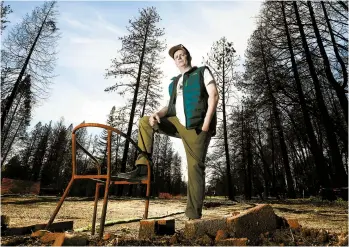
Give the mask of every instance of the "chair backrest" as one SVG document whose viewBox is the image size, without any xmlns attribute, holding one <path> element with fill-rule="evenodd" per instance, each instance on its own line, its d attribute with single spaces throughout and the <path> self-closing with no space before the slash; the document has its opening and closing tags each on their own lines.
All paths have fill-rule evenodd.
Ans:
<svg viewBox="0 0 349 247">
<path fill-rule="evenodd" d="M 102 128 L 108 131 L 107 144 L 107 175 L 110 175 L 111 171 L 111 141 L 112 133 L 115 133 L 121 136 L 131 143 L 136 148 L 138 152 L 146 157 L 147 162 L 149 162 L 149 166 L 152 162 L 151 157 L 145 152 L 142 151 L 139 147 L 134 140 L 116 128 L 107 125 L 96 123 L 82 123 L 75 127 L 72 132 L 72 176 L 76 175 L 77 173 L 76 156 L 76 152 L 77 148 L 79 148 L 91 158 L 94 162 L 97 168 L 98 174 L 99 175 L 101 175 L 101 165 L 95 157 L 76 140 L 76 133 L 79 129 L 89 127 L 93 127 Z"/>
</svg>

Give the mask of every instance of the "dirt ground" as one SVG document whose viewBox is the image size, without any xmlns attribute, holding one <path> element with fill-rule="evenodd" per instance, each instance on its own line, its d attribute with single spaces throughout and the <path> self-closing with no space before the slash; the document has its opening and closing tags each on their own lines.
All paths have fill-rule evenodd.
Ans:
<svg viewBox="0 0 349 247">
<path fill-rule="evenodd" d="M 203 219 L 231 215 L 235 212 L 242 212 L 261 203 L 267 203 L 271 205 L 277 215 L 287 218 L 296 218 L 303 227 L 320 230 L 321 229 L 338 234 L 347 234 L 348 230 L 348 206 L 347 202 L 324 202 L 307 199 L 286 200 L 282 201 L 273 200 L 261 201 L 245 201 L 233 202 L 217 197 L 209 197 L 205 199 L 205 206 L 203 210 Z M 59 197 L 27 196 L 6 196 L 1 198 L 1 214 L 6 215 L 10 217 L 10 227 L 17 227 L 43 223 L 47 223 L 59 200 Z M 72 220 L 74 221 L 74 231 L 80 232 L 87 229 L 91 223 L 94 202 L 92 198 L 75 198 L 69 197 L 65 201 L 54 222 Z M 162 218 L 175 218 L 176 233 L 183 231 L 185 223 L 187 219 L 184 214 L 186 203 L 186 198 L 181 199 L 151 199 L 149 209 L 149 218 L 155 217 Z M 133 199 L 127 198 L 119 198 L 111 197 L 108 204 L 106 222 L 114 222 L 120 220 L 141 219 L 144 212 L 144 199 L 140 198 Z M 115 236 L 126 238 L 137 238 L 139 227 L 139 221 L 129 223 L 113 224 L 105 227 L 105 233 L 109 233 Z M 102 209 L 102 199 L 98 203 L 97 222 L 98 224 Z M 85 231 L 87 235 L 90 232 Z"/>
</svg>

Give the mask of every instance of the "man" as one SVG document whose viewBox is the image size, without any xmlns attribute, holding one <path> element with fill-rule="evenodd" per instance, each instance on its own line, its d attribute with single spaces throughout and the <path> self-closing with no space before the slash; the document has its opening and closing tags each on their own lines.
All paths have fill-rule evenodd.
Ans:
<svg viewBox="0 0 349 247">
<path fill-rule="evenodd" d="M 181 44 L 173 47 L 169 50 L 169 54 L 174 60 L 181 74 L 172 78 L 169 87 L 169 99 L 168 104 L 159 111 L 154 113 L 150 117 L 146 116 L 140 119 L 139 123 L 138 144 L 142 150 L 151 154 L 153 133 L 154 129 L 162 133 L 167 135 L 181 138 L 185 148 L 188 166 L 188 182 L 186 216 L 190 219 L 199 219 L 202 215 L 202 210 L 205 188 L 205 167 L 204 162 L 211 136 L 215 135 L 217 118 L 216 115 L 216 109 L 219 97 L 214 78 L 207 66 L 192 68 L 190 52 Z M 147 175 L 147 168 L 145 165 L 145 158 L 141 154 L 136 161 L 137 168 L 129 173 L 119 174 L 119 177 L 129 179 L 146 179 Z"/>
</svg>

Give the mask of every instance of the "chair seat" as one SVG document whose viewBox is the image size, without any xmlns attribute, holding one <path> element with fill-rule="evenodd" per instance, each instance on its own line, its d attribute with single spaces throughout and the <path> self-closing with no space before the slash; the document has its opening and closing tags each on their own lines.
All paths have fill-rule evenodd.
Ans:
<svg viewBox="0 0 349 247">
<path fill-rule="evenodd" d="M 126 184 L 146 184 L 148 183 L 147 179 L 142 180 L 136 179 L 132 179 L 121 178 L 116 175 L 117 176 L 111 176 L 111 182 L 113 182 L 115 184 L 119 182 L 121 183 L 124 182 Z M 104 179 L 90 178 L 92 180 L 101 183 L 105 184 L 106 180 Z M 155 183 L 153 182 L 155 181 L 151 181 L 151 184 Z"/>
<path fill-rule="evenodd" d="M 111 176 L 111 181 L 115 182 L 122 181 L 132 183 L 147 183 L 147 180 L 132 179 L 131 177 L 131 179 L 121 178 L 117 176 Z"/>
</svg>

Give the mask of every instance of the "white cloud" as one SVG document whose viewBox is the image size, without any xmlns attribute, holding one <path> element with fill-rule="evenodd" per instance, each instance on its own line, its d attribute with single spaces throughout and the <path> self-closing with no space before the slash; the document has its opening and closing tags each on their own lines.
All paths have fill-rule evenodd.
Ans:
<svg viewBox="0 0 349 247">
<path fill-rule="evenodd" d="M 97 44 L 97 40 L 95 39 L 88 38 L 84 37 L 74 37 L 70 38 L 71 43 L 80 45 L 83 44 L 81 45 L 90 44 L 95 44 L 95 45 Z"/>
<path fill-rule="evenodd" d="M 43 102 L 39 107 L 35 108 L 33 113 L 34 117 L 31 125 L 35 125 L 39 120 L 47 124 L 50 120 L 57 121 L 63 116 L 68 124 L 72 123 L 75 126 L 83 121 L 90 122 L 104 123 L 113 105 L 120 106 L 123 104 L 123 100 L 115 94 L 108 94 L 103 92 L 87 93 L 89 85 L 86 85 L 86 88 L 73 86 L 69 81 L 56 80 L 52 88 L 53 92 L 48 102 Z"/>
<path fill-rule="evenodd" d="M 82 36 L 72 35 L 72 36 L 62 41 L 60 48 L 60 56 L 58 60 L 58 65 L 69 68 L 72 70 L 74 69 L 78 73 L 84 73 L 83 69 L 84 70 L 95 70 L 97 74 L 105 73 L 105 69 L 109 67 L 113 58 L 117 55 L 118 42 L 115 40 L 104 38 L 93 38 Z"/>
<path fill-rule="evenodd" d="M 71 28 L 76 28 L 84 30 L 90 30 L 90 27 L 75 19 L 72 19 L 68 17 L 67 17 L 62 20 L 66 21 L 69 24 Z"/>
<path fill-rule="evenodd" d="M 109 22 L 105 19 L 101 13 L 97 12 L 96 13 L 98 20 L 99 21 L 94 23 L 96 24 L 95 28 L 101 31 L 109 31 L 118 36 L 123 36 L 125 33 L 125 31 L 121 29 L 115 25 L 114 25 L 110 22 Z"/>
<path fill-rule="evenodd" d="M 216 8 L 201 7 L 201 12 L 204 17 L 203 20 L 206 20 L 207 30 L 213 31 L 210 36 L 216 40 L 224 36 L 226 36 L 228 40 L 233 41 L 235 48 L 240 55 L 243 55 L 245 50 L 247 46 L 247 40 L 252 33 L 255 27 L 255 18 L 258 13 L 261 3 L 257 1 L 250 2 L 237 1 L 239 2 L 230 2 L 230 8 L 225 8 L 221 5 Z"/>
</svg>

